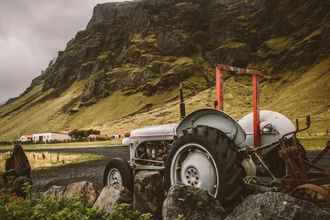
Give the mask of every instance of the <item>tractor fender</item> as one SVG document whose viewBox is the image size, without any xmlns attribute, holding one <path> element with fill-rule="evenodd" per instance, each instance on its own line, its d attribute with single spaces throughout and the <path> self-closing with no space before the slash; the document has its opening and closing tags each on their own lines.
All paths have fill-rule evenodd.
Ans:
<svg viewBox="0 0 330 220">
<path fill-rule="evenodd" d="M 195 128 L 199 126 L 204 126 L 214 128 L 222 132 L 229 138 L 233 141 L 238 148 L 239 151 L 243 151 L 246 150 L 247 146 L 245 141 L 246 137 L 245 133 L 241 126 L 231 117 L 224 112 L 213 109 L 201 109 L 192 113 L 185 117 L 177 127 L 176 132 L 177 136 L 182 136 L 184 130 L 189 129 Z"/>
</svg>

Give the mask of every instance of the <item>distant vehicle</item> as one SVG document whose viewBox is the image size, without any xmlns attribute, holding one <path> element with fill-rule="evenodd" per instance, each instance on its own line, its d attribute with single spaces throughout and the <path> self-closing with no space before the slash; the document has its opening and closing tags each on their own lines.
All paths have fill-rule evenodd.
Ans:
<svg viewBox="0 0 330 220">
<path fill-rule="evenodd" d="M 299 123 L 294 124 L 285 116 L 279 113 L 271 111 L 259 111 L 259 81 L 263 76 L 260 72 L 249 69 L 243 69 L 230 66 L 219 65 L 216 69 L 216 109 L 200 109 L 186 116 L 182 91 L 180 89 L 180 109 L 182 121 L 178 124 L 170 124 L 146 127 L 131 131 L 130 137 L 123 140 L 123 144 L 128 145 L 130 149 L 130 157 L 129 162 L 119 158 L 112 159 L 107 165 L 104 172 L 104 185 L 123 186 L 133 191 L 133 175 L 140 170 L 160 170 L 164 175 L 164 181 L 167 188 L 175 184 L 183 184 L 204 189 L 211 195 L 220 200 L 224 207 L 228 210 L 232 209 L 241 199 L 247 189 L 257 191 L 279 190 L 299 196 L 306 196 L 308 190 L 321 195 L 315 198 L 329 198 L 321 194 L 325 191 L 320 183 L 329 183 L 330 175 L 324 172 L 315 172 L 311 173 L 314 161 L 307 161 L 304 148 L 299 142 L 296 136 L 298 132 L 308 129 L 310 125 L 310 117 L 306 117 L 307 126 L 303 129 L 299 128 Z M 223 111 L 223 84 L 222 79 L 223 71 L 229 71 L 238 75 L 252 75 L 253 91 L 253 112 L 244 117 L 237 122 L 230 116 Z M 314 184 L 312 188 L 307 184 Z"/>
</svg>

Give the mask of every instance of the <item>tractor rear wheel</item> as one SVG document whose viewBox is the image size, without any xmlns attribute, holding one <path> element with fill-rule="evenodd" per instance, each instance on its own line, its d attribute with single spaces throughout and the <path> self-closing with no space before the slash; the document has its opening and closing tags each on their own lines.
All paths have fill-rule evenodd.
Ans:
<svg viewBox="0 0 330 220">
<path fill-rule="evenodd" d="M 213 128 L 201 126 L 193 129 L 186 130 L 183 136 L 176 139 L 171 149 L 167 160 L 165 164 L 165 184 L 168 188 L 173 185 L 178 184 L 190 185 L 194 187 L 205 189 L 213 196 L 218 199 L 228 212 L 239 203 L 243 197 L 243 190 L 244 186 L 243 181 L 245 174 L 243 167 L 241 166 L 242 158 L 237 150 L 234 143 L 222 132 Z"/>
</svg>

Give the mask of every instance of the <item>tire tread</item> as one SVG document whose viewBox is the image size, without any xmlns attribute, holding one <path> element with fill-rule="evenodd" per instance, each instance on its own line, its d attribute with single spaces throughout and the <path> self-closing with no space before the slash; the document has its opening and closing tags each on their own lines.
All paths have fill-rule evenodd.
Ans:
<svg viewBox="0 0 330 220">
<path fill-rule="evenodd" d="M 220 186 L 217 198 L 222 204 L 227 211 L 229 211 L 241 201 L 244 188 L 243 180 L 245 173 L 241 164 L 242 159 L 241 158 L 234 143 L 223 133 L 216 129 L 204 126 L 200 126 L 193 128 L 191 132 L 184 131 L 182 136 L 178 137 L 175 141 L 165 164 L 165 184 L 168 189 L 171 185 L 170 180 L 170 168 L 172 159 L 176 151 L 182 146 L 187 143 L 198 143 L 205 147 L 213 156 L 217 164 L 220 178 Z"/>
</svg>

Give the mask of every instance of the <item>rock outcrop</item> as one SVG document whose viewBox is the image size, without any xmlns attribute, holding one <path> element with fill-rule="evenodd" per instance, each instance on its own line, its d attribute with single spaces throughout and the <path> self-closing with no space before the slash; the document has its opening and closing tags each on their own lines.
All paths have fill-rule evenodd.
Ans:
<svg viewBox="0 0 330 220">
<path fill-rule="evenodd" d="M 324 210 L 309 202 L 300 200 L 292 197 L 287 194 L 271 192 L 268 192 L 263 194 L 252 195 L 247 198 L 238 206 L 234 210 L 225 220 L 239 220 L 243 219 L 248 220 L 303 220 L 323 220 L 330 219 L 330 213 Z"/>
<path fill-rule="evenodd" d="M 328 54 L 330 36 L 328 32 L 329 28 L 329 14 L 324 2 L 313 0 L 307 3 L 302 0 L 295 1 L 285 0 L 280 2 L 273 0 L 252 0 L 248 1 L 240 0 L 211 0 L 207 1 L 199 0 L 143 0 L 130 2 L 100 4 L 95 7 L 92 18 L 85 30 L 78 32 L 74 39 L 70 41 L 64 51 L 59 52 L 58 56 L 32 85 L 42 82 L 44 90 L 53 89 L 52 95 L 59 94 L 78 80 L 89 79 L 80 100 L 83 106 L 94 104 L 99 100 L 110 95 L 115 91 L 129 90 L 129 92 L 143 91 L 146 95 L 172 88 L 182 82 L 196 75 L 203 81 L 207 66 L 222 63 L 244 66 L 251 64 L 266 67 L 271 63 L 270 72 L 284 68 L 296 67 L 303 61 L 305 66 Z M 187 68 L 179 66 L 182 57 L 192 58 L 191 63 L 194 67 Z M 174 62 L 180 67 L 178 71 L 170 67 Z M 272 61 L 265 64 L 266 59 Z M 180 69 L 185 68 L 184 72 Z"/>
<path fill-rule="evenodd" d="M 85 181 L 80 181 L 82 182 L 78 182 L 70 184 L 66 186 L 53 186 L 43 194 L 46 196 L 50 196 L 56 199 L 68 199 L 79 198 L 83 199 L 91 206 L 92 206 L 98 197 L 98 193 L 93 183 Z"/>
<path fill-rule="evenodd" d="M 224 219 L 224 214 L 225 212 L 218 200 L 211 196 L 206 191 L 188 186 L 177 185 L 172 187 L 169 191 L 167 196 L 163 204 L 162 219 L 165 220 L 174 220 L 180 217 L 184 219 L 195 220 L 201 220 L 199 219 L 208 220 L 219 220 Z"/>
<path fill-rule="evenodd" d="M 132 202 L 132 197 L 131 193 L 127 190 L 123 188 L 124 189 L 118 189 L 113 187 L 107 186 L 102 189 L 102 190 L 99 196 L 93 206 L 93 208 L 97 209 L 104 212 L 111 213 L 113 209 L 113 207 L 117 204 L 124 203 L 131 204 Z"/>
<path fill-rule="evenodd" d="M 156 219 L 160 219 L 161 217 L 162 204 L 164 199 L 164 190 L 163 181 L 162 177 L 159 172 L 155 171 L 140 171 L 135 175 L 134 186 L 134 198 L 133 207 L 138 210 L 144 213 L 151 213 Z"/>
</svg>

